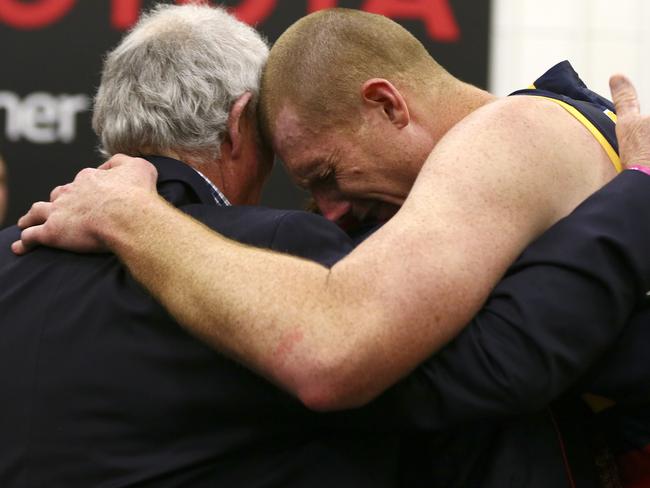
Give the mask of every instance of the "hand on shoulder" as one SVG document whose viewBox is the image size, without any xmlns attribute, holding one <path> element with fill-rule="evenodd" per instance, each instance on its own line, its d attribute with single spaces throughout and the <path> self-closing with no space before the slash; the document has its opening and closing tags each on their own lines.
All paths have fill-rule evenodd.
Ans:
<svg viewBox="0 0 650 488">
<path fill-rule="evenodd" d="M 157 170 L 146 160 L 120 155 L 116 155 L 97 169 L 87 168 L 78 173 L 73 182 L 56 188 L 52 191 L 49 202 L 35 202 L 27 214 L 18 220 L 18 226 L 23 229 L 20 240 L 13 243 L 12 250 L 17 254 L 24 254 L 38 245 L 45 245 L 77 252 L 99 252 L 107 250 L 104 235 L 112 225 L 111 219 L 117 215 L 124 217 L 133 214 L 131 218 L 135 218 L 140 209 L 141 201 L 156 195 Z"/>
</svg>

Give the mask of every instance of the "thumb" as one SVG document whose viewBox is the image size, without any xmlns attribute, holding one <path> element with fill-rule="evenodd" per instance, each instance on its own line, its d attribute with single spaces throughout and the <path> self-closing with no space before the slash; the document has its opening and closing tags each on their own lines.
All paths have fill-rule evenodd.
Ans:
<svg viewBox="0 0 650 488">
<path fill-rule="evenodd" d="M 637 115 L 640 113 L 640 107 L 636 91 L 630 80 L 625 76 L 621 74 L 616 74 L 611 77 L 609 81 L 613 102 L 615 106 L 617 115 L 619 118 Z"/>
</svg>

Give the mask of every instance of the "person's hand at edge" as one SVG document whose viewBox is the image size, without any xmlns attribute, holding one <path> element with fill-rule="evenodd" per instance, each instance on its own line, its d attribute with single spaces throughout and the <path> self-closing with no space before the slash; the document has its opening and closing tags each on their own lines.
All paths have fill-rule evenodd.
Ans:
<svg viewBox="0 0 650 488">
<path fill-rule="evenodd" d="M 634 166 L 640 166 L 644 168 L 650 168 L 650 116 L 640 114 L 640 106 L 635 88 L 629 79 L 625 75 L 617 74 L 611 77 L 609 82 L 613 101 L 616 107 L 617 117 L 616 134 L 619 146 L 619 152 L 624 169 L 635 169 Z"/>
<path fill-rule="evenodd" d="M 76 252 L 106 252 L 106 247 L 98 236 L 102 226 L 107 225 L 106 219 L 108 211 L 128 204 L 131 195 L 143 192 L 155 192 L 157 175 L 155 167 L 145 160 L 117 154 L 97 169 L 87 168 L 79 172 L 72 183 L 55 188 L 50 195 L 50 202 L 35 202 L 27 213 L 19 219 L 18 226 L 22 229 L 21 238 L 12 244 L 13 253 L 21 255 L 40 245 L 55 247 Z"/>
</svg>

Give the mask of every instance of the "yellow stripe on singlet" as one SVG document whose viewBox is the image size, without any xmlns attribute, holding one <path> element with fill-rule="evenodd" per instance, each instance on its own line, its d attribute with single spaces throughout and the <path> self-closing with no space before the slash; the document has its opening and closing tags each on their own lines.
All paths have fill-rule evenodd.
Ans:
<svg viewBox="0 0 650 488">
<path fill-rule="evenodd" d="M 618 172 L 622 172 L 622 167 L 619 156 L 611 145 L 599 130 L 579 111 L 574 107 L 560 100 L 540 95 L 532 95 L 552 101 L 561 106 L 588 129 L 604 149 L 616 170 Z M 616 115 L 610 111 L 606 111 L 605 114 L 616 123 Z"/>
<path fill-rule="evenodd" d="M 604 111 L 605 115 L 606 115 L 615 123 L 617 123 L 617 116 L 615 113 L 608 109 L 607 109 L 605 110 Z"/>
</svg>

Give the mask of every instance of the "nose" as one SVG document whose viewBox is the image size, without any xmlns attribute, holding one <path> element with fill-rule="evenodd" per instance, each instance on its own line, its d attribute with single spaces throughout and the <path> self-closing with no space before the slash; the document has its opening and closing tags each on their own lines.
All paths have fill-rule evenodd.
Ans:
<svg viewBox="0 0 650 488">
<path fill-rule="evenodd" d="M 337 198 L 330 195 L 327 195 L 315 193 L 314 198 L 317 205 L 323 216 L 327 219 L 334 222 L 338 221 L 351 211 L 351 203 L 348 201 L 341 198 Z"/>
</svg>

